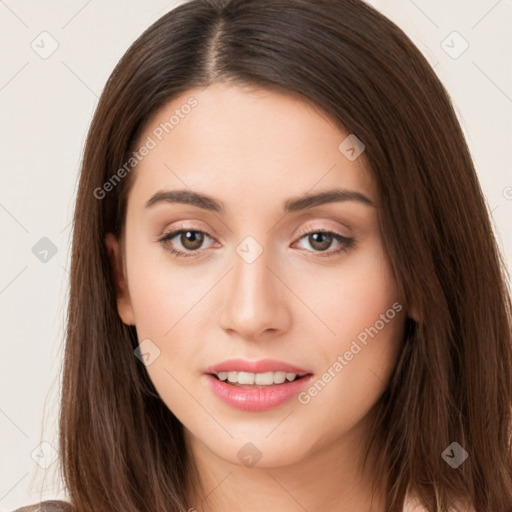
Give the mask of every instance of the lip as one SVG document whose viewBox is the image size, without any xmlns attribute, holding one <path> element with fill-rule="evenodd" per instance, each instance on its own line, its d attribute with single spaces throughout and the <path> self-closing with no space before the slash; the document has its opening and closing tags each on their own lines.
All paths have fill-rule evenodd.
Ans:
<svg viewBox="0 0 512 512">
<path fill-rule="evenodd" d="M 299 393 L 308 383 L 312 379 L 313 375 L 308 375 L 293 381 L 266 387 L 256 388 L 236 386 L 220 380 L 212 375 L 206 375 L 210 389 L 218 398 L 226 404 L 239 410 L 256 412 L 268 410 L 279 406 L 283 404 Z"/>
<path fill-rule="evenodd" d="M 300 392 L 313 377 L 312 373 L 304 369 L 280 361 L 268 359 L 257 361 L 250 361 L 239 359 L 232 359 L 207 368 L 205 376 L 211 391 L 222 401 L 228 405 L 239 410 L 256 412 L 268 410 L 282 405 Z M 282 371 L 289 373 L 296 373 L 302 377 L 290 382 L 257 388 L 251 387 L 236 386 L 220 380 L 213 375 L 222 371 L 244 371 L 254 373 L 260 373 Z"/>
<path fill-rule="evenodd" d="M 289 373 L 295 373 L 301 376 L 311 373 L 307 370 L 289 364 L 284 362 L 272 359 L 264 359 L 257 361 L 250 361 L 242 359 L 230 359 L 210 367 L 205 370 L 205 373 L 210 374 L 215 374 L 224 371 L 243 371 L 253 373 L 259 373 L 283 371 Z"/>
</svg>

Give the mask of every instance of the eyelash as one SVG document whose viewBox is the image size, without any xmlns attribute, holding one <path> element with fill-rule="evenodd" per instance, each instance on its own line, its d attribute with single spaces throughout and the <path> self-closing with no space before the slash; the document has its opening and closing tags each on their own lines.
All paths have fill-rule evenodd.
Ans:
<svg viewBox="0 0 512 512">
<path fill-rule="evenodd" d="M 332 236 L 332 238 L 342 244 L 340 248 L 334 251 L 313 251 L 319 257 L 331 257 L 347 251 L 355 246 L 355 239 L 343 236 L 335 232 L 323 229 L 318 229 L 316 230 L 304 231 L 300 233 L 298 240 L 313 234 L 324 233 Z M 200 250 L 185 252 L 177 250 L 170 246 L 169 242 L 178 235 L 188 232 L 199 233 L 211 238 L 209 234 L 201 230 L 185 228 L 181 228 L 172 231 L 164 235 L 159 241 L 161 243 L 165 246 L 167 250 L 177 257 L 187 258 L 196 256 Z"/>
</svg>

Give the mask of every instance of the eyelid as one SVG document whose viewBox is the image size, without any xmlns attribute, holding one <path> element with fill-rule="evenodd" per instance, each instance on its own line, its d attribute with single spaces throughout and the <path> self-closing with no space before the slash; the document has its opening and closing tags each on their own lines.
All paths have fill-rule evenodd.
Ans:
<svg viewBox="0 0 512 512">
<path fill-rule="evenodd" d="M 318 226 L 317 223 L 319 221 L 313 222 L 315 221 L 311 221 L 304 226 L 300 228 L 298 232 L 296 233 L 295 237 L 299 237 L 312 232 L 332 232 L 344 238 L 352 238 L 352 234 L 345 234 L 341 233 L 339 228 L 335 228 L 330 226 L 327 227 L 323 226 Z"/>
<path fill-rule="evenodd" d="M 198 221 L 190 220 L 177 220 L 174 224 L 164 227 L 161 231 L 160 237 L 175 231 L 182 230 L 203 232 L 207 234 L 212 233 L 217 237 L 218 236 L 215 230 L 208 226 L 207 228 L 205 224 Z M 195 225 L 194 222 L 199 222 L 199 225 Z"/>
</svg>

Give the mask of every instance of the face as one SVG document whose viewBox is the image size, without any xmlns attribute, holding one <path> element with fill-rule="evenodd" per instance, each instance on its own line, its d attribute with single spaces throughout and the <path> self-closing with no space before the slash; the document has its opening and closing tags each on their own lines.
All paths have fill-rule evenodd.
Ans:
<svg viewBox="0 0 512 512">
<path fill-rule="evenodd" d="M 232 464 L 245 464 L 249 457 L 260 457 L 259 467 L 297 463 L 318 450 L 329 450 L 364 431 L 374 406 L 386 387 L 400 349 L 405 312 L 396 282 L 384 250 L 378 220 L 379 202 L 369 170 L 349 135 L 316 108 L 292 96 L 216 84 L 202 90 L 191 90 L 174 100 L 154 115 L 139 141 L 151 148 L 136 168 L 128 198 L 125 232 L 121 242 L 108 234 L 107 243 L 118 269 L 118 311 L 125 324 L 135 325 L 148 374 L 165 404 L 183 424 L 189 442 Z"/>
</svg>

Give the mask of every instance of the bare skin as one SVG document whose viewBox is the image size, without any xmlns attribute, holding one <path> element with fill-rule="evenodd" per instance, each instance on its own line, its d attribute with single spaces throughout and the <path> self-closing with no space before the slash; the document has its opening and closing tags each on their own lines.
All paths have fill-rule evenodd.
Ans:
<svg viewBox="0 0 512 512">
<path fill-rule="evenodd" d="M 118 312 L 125 324 L 136 325 L 139 343 L 148 338 L 161 352 L 146 370 L 164 402 L 184 425 L 187 445 L 201 474 L 203 492 L 190 498 L 190 506 L 200 511 L 221 512 L 227 510 L 264 511 L 384 512 L 384 484 L 379 475 L 371 475 L 371 465 L 363 471 L 362 458 L 375 406 L 391 376 L 401 344 L 406 310 L 383 246 L 378 219 L 378 197 L 363 155 L 351 162 L 337 147 L 348 135 L 319 110 L 294 97 L 264 90 L 252 91 L 217 83 L 203 90 L 191 90 L 172 101 L 152 117 L 140 139 L 142 143 L 192 95 L 199 104 L 138 163 L 128 199 L 125 236 L 119 242 L 110 233 L 105 240 L 118 269 Z M 322 389 L 264 411 L 242 411 L 223 402 L 208 388 L 205 369 L 232 357 L 254 361 L 270 357 L 308 370 L 313 376 L 312 385 L 330 369 L 331 378 Z M 350 198 L 286 213 L 282 210 L 286 200 L 333 189 L 344 189 L 364 195 L 370 202 Z M 180 189 L 206 194 L 224 205 L 224 211 L 210 211 L 193 205 L 163 201 L 145 207 L 156 192 Z M 252 467 L 244 463 L 239 452 L 250 441 L 262 456 Z M 248 236 L 253 237 L 248 251 L 263 251 L 250 264 L 236 251 Z M 353 356 L 345 355 L 371 326 L 378 331 Z M 179 234 L 163 242 L 159 240 L 174 229 L 195 230 L 195 239 Z M 312 236 L 322 229 L 341 236 L 322 238 Z M 332 369 L 340 355 L 345 362 L 340 372 Z M 176 256 L 170 249 L 194 254 L 190 257 Z"/>
</svg>

